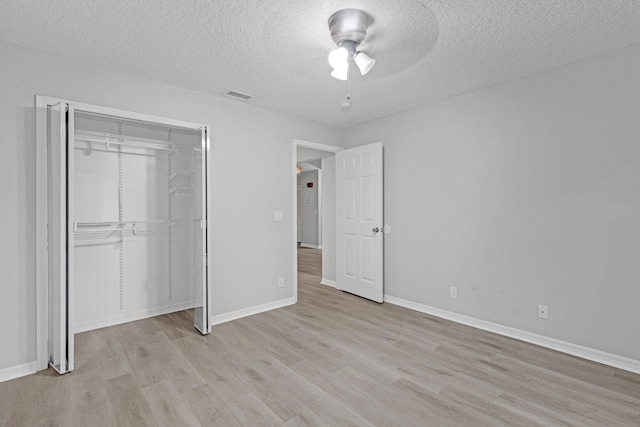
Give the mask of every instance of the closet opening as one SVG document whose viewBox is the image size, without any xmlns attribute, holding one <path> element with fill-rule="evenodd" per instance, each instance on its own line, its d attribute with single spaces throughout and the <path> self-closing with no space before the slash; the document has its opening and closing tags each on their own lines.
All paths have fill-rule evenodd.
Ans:
<svg viewBox="0 0 640 427">
<path fill-rule="evenodd" d="M 210 287 L 209 283 L 207 221 L 209 200 L 207 189 L 209 162 L 209 131 L 207 126 L 89 105 L 38 97 L 39 126 L 46 125 L 44 142 L 39 141 L 39 161 L 46 166 L 46 218 L 39 218 L 39 225 L 47 230 L 45 242 L 46 260 L 43 264 L 47 273 L 39 276 L 38 288 L 46 293 L 46 298 L 38 298 L 38 370 L 51 366 L 61 374 L 74 369 L 74 334 L 126 322 L 183 310 L 193 310 L 193 325 L 202 335 L 210 332 Z"/>
</svg>

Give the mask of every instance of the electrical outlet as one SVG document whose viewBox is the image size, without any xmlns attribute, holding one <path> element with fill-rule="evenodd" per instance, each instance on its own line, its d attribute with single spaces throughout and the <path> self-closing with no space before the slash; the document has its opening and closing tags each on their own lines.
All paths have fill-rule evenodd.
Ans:
<svg viewBox="0 0 640 427">
<path fill-rule="evenodd" d="M 457 287 L 452 287 L 454 286 L 450 287 L 450 298 L 457 299 Z"/>
<path fill-rule="evenodd" d="M 538 307 L 538 317 L 544 319 L 548 319 L 548 306 L 546 305 L 539 304 Z"/>
<path fill-rule="evenodd" d="M 278 280 L 278 287 L 280 288 L 284 287 L 284 277 L 279 277 Z"/>
</svg>

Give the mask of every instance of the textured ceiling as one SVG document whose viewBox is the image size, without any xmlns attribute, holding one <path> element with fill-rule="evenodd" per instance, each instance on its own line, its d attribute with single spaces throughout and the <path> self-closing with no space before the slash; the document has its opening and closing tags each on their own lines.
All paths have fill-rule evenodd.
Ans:
<svg viewBox="0 0 640 427">
<path fill-rule="evenodd" d="M 538 72 L 640 42 L 640 1 L 636 0 L 333 0 L 179 0 L 158 2 L 151 0 L 0 0 L 0 39 L 133 74 L 215 94 L 231 89 L 253 95 L 252 104 L 339 126 L 349 126 L 477 89 Z M 346 96 L 347 84 L 330 78 L 327 54 L 334 46 L 327 27 L 327 18 L 335 11 L 346 7 L 361 8 L 374 19 L 362 48 L 379 61 L 366 77 L 351 73 L 352 110 L 344 113 L 339 104 Z"/>
</svg>

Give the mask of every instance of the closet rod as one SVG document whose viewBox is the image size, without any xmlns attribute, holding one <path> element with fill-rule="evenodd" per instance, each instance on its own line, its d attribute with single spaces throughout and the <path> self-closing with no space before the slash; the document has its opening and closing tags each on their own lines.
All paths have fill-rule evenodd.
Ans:
<svg viewBox="0 0 640 427">
<path fill-rule="evenodd" d="M 171 144 L 165 141 L 146 138 L 134 137 L 114 134 L 76 129 L 75 132 L 75 142 L 86 142 L 94 144 L 99 144 L 104 145 L 108 149 L 110 145 L 121 146 L 126 146 L 134 148 L 159 150 L 164 151 L 177 152 L 178 150 L 176 144 Z"/>
</svg>

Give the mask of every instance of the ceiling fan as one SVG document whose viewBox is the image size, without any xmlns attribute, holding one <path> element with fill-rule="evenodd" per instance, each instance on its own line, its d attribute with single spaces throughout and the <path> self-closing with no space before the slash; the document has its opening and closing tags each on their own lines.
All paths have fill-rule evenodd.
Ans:
<svg viewBox="0 0 640 427">
<path fill-rule="evenodd" d="M 331 33 L 331 37 L 338 47 L 329 53 L 328 60 L 332 68 L 331 76 L 339 80 L 348 81 L 349 71 L 349 60 L 352 59 L 363 76 L 370 72 L 377 61 L 366 53 L 357 49 L 366 36 L 368 28 L 371 22 L 370 17 L 363 11 L 356 9 L 343 9 L 334 13 L 329 17 L 328 24 Z M 351 106 L 350 94 L 348 89 L 347 98 L 341 105 L 344 110 L 349 110 Z"/>
</svg>

